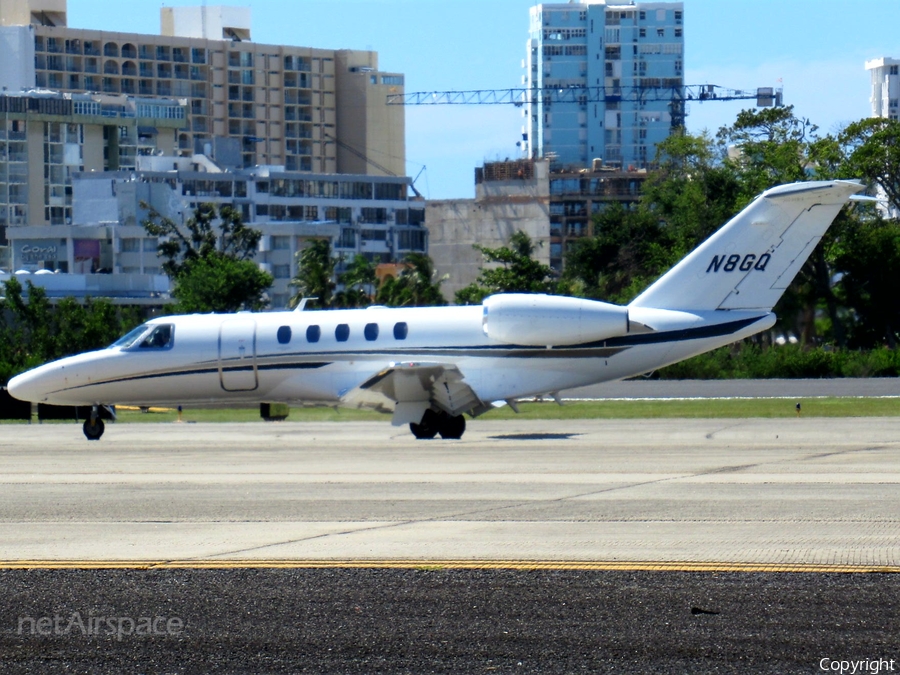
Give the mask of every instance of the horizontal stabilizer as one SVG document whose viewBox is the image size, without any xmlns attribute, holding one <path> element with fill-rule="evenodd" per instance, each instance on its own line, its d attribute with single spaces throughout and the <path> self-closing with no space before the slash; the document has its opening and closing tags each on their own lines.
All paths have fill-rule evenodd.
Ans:
<svg viewBox="0 0 900 675">
<path fill-rule="evenodd" d="M 741 309 L 770 311 L 804 264 L 840 210 L 852 195 L 865 189 L 860 182 L 838 180 L 795 183 L 776 187 L 766 191 L 634 300 L 629 306 L 687 310 Z"/>
</svg>

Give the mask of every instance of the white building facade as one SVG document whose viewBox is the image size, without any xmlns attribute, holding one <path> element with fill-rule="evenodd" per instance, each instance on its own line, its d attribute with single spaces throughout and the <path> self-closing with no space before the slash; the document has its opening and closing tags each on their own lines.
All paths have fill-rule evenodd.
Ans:
<svg viewBox="0 0 900 675">
<path fill-rule="evenodd" d="M 293 292 L 288 282 L 297 274 L 297 255 L 311 240 L 328 239 L 334 255 L 344 261 L 339 268 L 359 253 L 376 264 L 400 261 L 411 252 L 427 252 L 428 241 L 424 202 L 408 197 L 410 178 L 288 172 L 282 167 L 258 167 L 246 170 L 205 172 L 185 160 L 182 170 L 83 173 L 73 179 L 75 212 L 73 225 L 16 228 L 9 233 L 14 269 L 32 271 L 63 269 L 80 275 L 102 271 L 120 278 L 155 279 L 161 272 L 156 238 L 148 236 L 142 224 L 150 216 L 148 206 L 177 223 L 184 223 L 201 203 L 234 206 L 246 222 L 264 233 L 256 261 L 276 279 L 269 293 L 272 309 L 285 308 Z"/>
<path fill-rule="evenodd" d="M 884 57 L 867 61 L 864 66 L 870 72 L 872 89 L 870 100 L 872 117 L 880 117 L 896 120 L 900 119 L 900 60 Z"/>
</svg>

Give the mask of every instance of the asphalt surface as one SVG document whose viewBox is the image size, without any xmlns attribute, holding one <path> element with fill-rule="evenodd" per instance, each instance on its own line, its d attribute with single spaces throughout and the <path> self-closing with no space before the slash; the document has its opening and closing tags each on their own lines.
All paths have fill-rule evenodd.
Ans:
<svg viewBox="0 0 900 675">
<path fill-rule="evenodd" d="M 899 576 L 880 574 L 718 574 L 593 572 L 328 569 L 324 570 L 136 571 L 0 571 L 0 673 L 797 673 L 836 672 L 836 663 L 884 660 L 879 672 L 900 668 Z M 156 635 L 137 635 L 141 617 L 161 617 Z"/>
</svg>

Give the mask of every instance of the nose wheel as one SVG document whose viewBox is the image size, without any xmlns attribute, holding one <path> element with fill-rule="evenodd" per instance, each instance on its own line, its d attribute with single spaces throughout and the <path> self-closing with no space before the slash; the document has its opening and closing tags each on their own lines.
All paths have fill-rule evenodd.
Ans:
<svg viewBox="0 0 900 675">
<path fill-rule="evenodd" d="M 99 440 L 102 436 L 105 430 L 105 425 L 102 419 L 97 416 L 94 420 L 92 414 L 92 418 L 85 421 L 83 425 L 83 432 L 88 440 Z"/>
<path fill-rule="evenodd" d="M 90 415 L 85 421 L 83 425 L 83 431 L 87 439 L 94 441 L 99 440 L 102 436 L 105 430 L 105 424 L 101 416 L 101 406 L 93 405 L 91 411 Z M 110 419 L 115 419 L 115 407 L 103 405 L 103 409 L 109 414 Z"/>
</svg>

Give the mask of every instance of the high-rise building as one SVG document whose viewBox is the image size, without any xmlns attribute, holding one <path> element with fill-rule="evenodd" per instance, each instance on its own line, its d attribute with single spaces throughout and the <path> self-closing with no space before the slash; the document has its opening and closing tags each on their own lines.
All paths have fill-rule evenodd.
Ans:
<svg viewBox="0 0 900 675">
<path fill-rule="evenodd" d="M 565 4 L 540 4 L 531 8 L 525 80 L 529 89 L 536 90 L 531 103 L 526 104 L 525 146 L 530 156 L 549 159 L 552 165 L 572 168 L 593 166 L 595 160 L 625 170 L 645 168 L 655 160 L 655 145 L 669 136 L 674 122 L 682 116 L 671 108 L 683 83 L 683 2 L 637 2 L 630 0 L 582 0 Z M 563 95 L 550 98 L 541 93 L 551 89 Z"/>
<path fill-rule="evenodd" d="M 215 136 L 240 140 L 243 166 L 268 165 L 284 166 L 287 171 L 397 175 L 405 174 L 404 107 L 385 105 L 386 93 L 403 93 L 403 74 L 379 72 L 376 52 L 259 44 L 251 41 L 250 9 L 218 6 L 161 8 L 161 35 L 78 29 L 67 26 L 66 0 L 4 0 L 0 5 L 0 46 L 3 50 L 0 84 L 9 91 L 35 88 L 66 92 L 92 92 L 150 97 L 184 98 L 188 100 L 188 126 L 179 133 L 177 151 L 185 157 L 197 153 Z"/>
<path fill-rule="evenodd" d="M 872 92 L 871 99 L 871 117 L 881 117 L 896 120 L 900 119 L 900 60 L 884 57 L 866 61 L 865 66 L 871 74 Z"/>
</svg>

